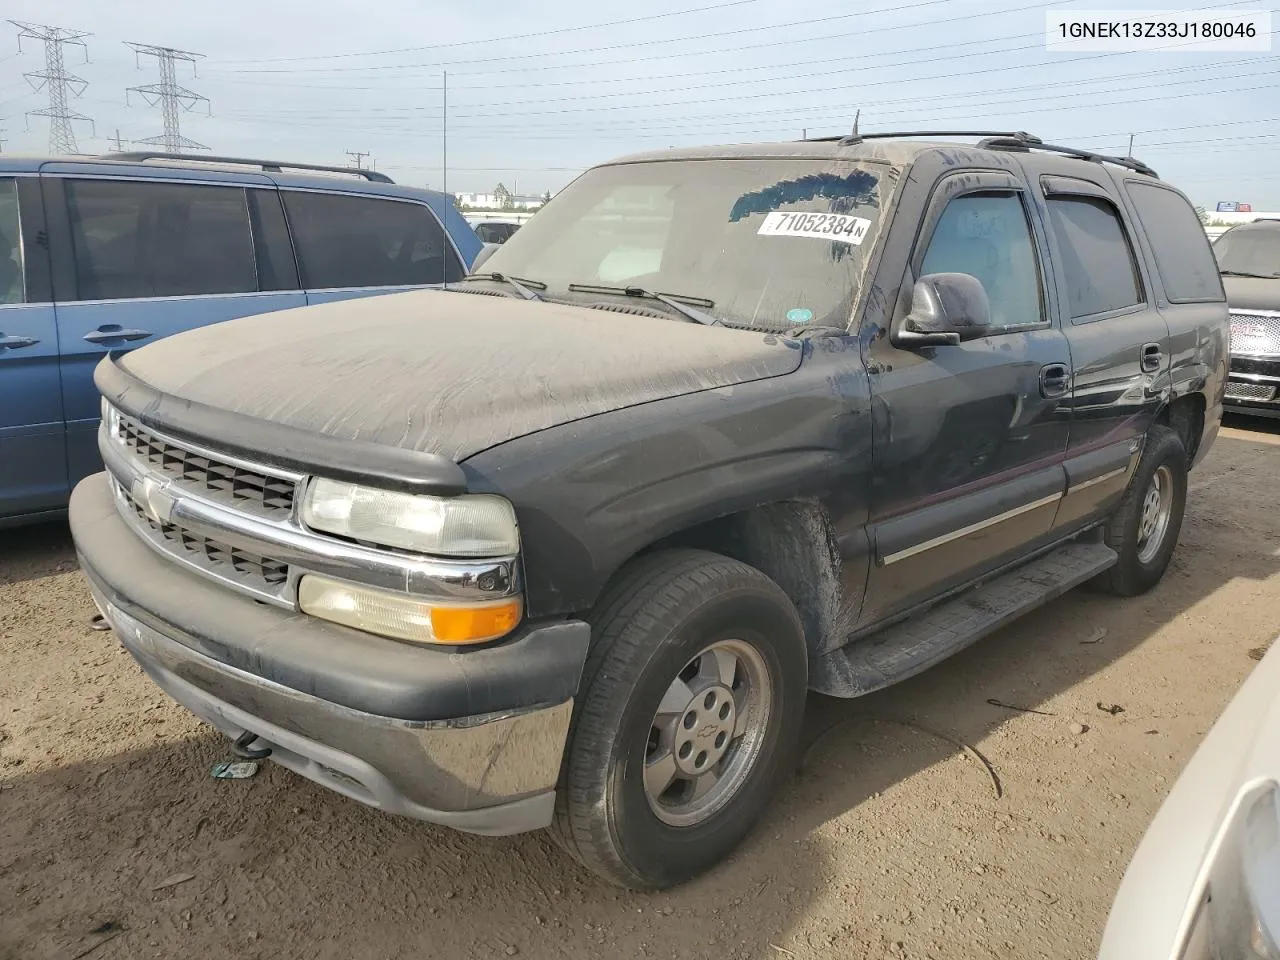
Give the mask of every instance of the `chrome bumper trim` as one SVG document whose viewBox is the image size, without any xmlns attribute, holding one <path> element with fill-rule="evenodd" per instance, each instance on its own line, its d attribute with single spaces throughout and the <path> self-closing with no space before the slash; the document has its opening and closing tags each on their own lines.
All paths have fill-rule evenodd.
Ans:
<svg viewBox="0 0 1280 960">
<path fill-rule="evenodd" d="M 572 713 L 573 701 L 546 707 L 435 721 L 405 721 L 363 713 L 294 690 L 215 661 L 167 637 L 121 610 L 93 588 L 94 598 L 123 645 L 159 687 L 195 715 L 233 739 L 248 731 L 258 734 L 253 748 L 270 748 L 270 759 L 336 792 L 374 808 L 479 834 L 506 835 L 542 828 L 551 822 L 556 785 Z"/>
</svg>

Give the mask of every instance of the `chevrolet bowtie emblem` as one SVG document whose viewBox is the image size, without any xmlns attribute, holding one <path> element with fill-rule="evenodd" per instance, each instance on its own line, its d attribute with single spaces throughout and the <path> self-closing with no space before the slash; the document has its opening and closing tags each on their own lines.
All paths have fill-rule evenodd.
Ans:
<svg viewBox="0 0 1280 960">
<path fill-rule="evenodd" d="M 150 477 L 136 479 L 131 486 L 131 493 L 134 500 L 152 522 L 162 524 L 170 522 L 174 502 L 174 498 L 165 490 L 165 483 Z"/>
</svg>

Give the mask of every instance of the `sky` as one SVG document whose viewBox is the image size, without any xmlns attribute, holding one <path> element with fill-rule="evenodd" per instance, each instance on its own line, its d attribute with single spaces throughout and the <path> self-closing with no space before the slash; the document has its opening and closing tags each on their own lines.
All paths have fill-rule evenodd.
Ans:
<svg viewBox="0 0 1280 960">
<path fill-rule="evenodd" d="M 490 0 L 484 4 L 385 0 L 365 7 L 325 0 L 191 2 L 187 0 L 5 0 L 5 17 L 89 32 L 85 48 L 64 47 L 66 67 L 88 83 L 71 107 L 93 120 L 74 125 L 81 153 L 106 153 L 117 131 L 126 143 L 161 133 L 161 111 L 125 89 L 159 80 L 156 60 L 136 57 L 127 41 L 172 47 L 203 55 L 177 66 L 178 83 L 208 99 L 182 115 L 181 133 L 220 154 L 332 164 L 349 164 L 353 150 L 400 182 L 457 192 L 489 192 L 499 181 L 516 193 L 556 191 L 588 166 L 628 152 L 671 146 L 789 139 L 848 132 L 859 109 L 862 131 L 929 128 L 1028 130 L 1048 141 L 1106 152 L 1132 152 L 1210 211 L 1220 201 L 1248 201 L 1256 211 L 1280 211 L 1280 57 L 1275 53 L 1059 53 L 1045 49 L 1045 11 L 1169 9 L 1169 0 L 1042 2 L 1017 0 L 863 0 L 842 4 L 805 0 L 656 0 L 653 5 L 607 5 L 579 0 Z M 44 68 L 43 48 L 0 20 L 0 149 L 7 153 L 47 153 L 48 121 L 25 113 L 46 106 L 45 94 L 31 90 L 23 74 Z M 1198 0 L 1196 9 L 1260 10 L 1265 3 Z"/>
</svg>

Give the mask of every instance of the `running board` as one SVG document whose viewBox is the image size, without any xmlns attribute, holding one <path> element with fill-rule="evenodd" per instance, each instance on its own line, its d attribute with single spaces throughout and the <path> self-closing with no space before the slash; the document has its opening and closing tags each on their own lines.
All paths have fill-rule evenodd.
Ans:
<svg viewBox="0 0 1280 960">
<path fill-rule="evenodd" d="M 865 695 L 918 674 L 1010 622 L 1107 570 L 1117 562 L 1118 555 L 1104 544 L 1073 542 L 936 606 L 921 615 L 854 642 L 810 662 L 810 689 L 831 696 L 850 698 Z"/>
</svg>

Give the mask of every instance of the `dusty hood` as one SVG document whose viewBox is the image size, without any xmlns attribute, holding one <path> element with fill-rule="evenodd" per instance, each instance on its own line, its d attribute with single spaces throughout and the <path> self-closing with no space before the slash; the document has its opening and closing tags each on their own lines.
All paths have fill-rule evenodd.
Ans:
<svg viewBox="0 0 1280 960">
<path fill-rule="evenodd" d="M 1223 284 L 1227 297 L 1229 308 L 1235 310 L 1257 310 L 1280 311 L 1280 279 L 1241 277 L 1227 277 L 1222 278 Z"/>
<path fill-rule="evenodd" d="M 559 424 L 637 404 L 789 373 L 799 365 L 801 350 L 760 333 L 564 305 L 440 291 L 419 291 L 346 301 L 231 320 L 170 337 L 125 355 L 119 364 L 143 382 L 179 398 L 347 440 L 358 439 L 461 460 L 498 443 Z"/>
</svg>

